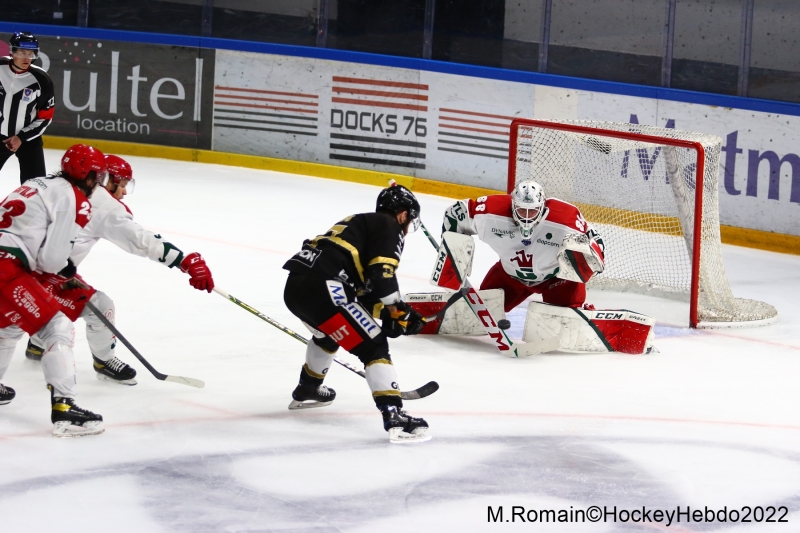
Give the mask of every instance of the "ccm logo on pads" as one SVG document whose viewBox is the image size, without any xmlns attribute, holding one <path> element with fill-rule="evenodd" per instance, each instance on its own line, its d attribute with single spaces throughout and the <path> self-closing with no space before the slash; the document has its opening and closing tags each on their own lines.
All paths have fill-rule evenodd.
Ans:
<svg viewBox="0 0 800 533">
<path fill-rule="evenodd" d="M 623 319 L 623 314 L 621 313 L 597 313 L 595 316 L 596 319 L 617 320 Z"/>
</svg>

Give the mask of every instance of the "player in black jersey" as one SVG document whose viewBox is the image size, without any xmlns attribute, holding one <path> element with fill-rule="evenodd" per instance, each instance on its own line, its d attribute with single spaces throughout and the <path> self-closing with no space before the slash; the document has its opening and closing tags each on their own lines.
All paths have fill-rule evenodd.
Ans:
<svg viewBox="0 0 800 533">
<path fill-rule="evenodd" d="M 30 178 L 46 176 L 46 172 L 42 140 L 41 136 L 52 120 L 55 107 L 53 83 L 48 74 L 41 68 L 32 64 L 39 52 L 38 41 L 32 34 L 25 32 L 16 32 L 10 39 L 11 56 L 0 57 L 0 140 L 4 143 L 0 147 L 0 169 L 13 154 L 19 159 L 21 183 Z"/>
<path fill-rule="evenodd" d="M 395 371 L 392 364 L 387 338 L 419 333 L 425 324 L 424 318 L 401 300 L 396 274 L 404 244 L 405 235 L 420 225 L 420 206 L 413 194 L 403 186 L 396 185 L 380 191 L 375 212 L 352 215 L 340 221 L 324 234 L 303 243 L 303 248 L 282 267 L 290 272 L 285 288 L 284 299 L 287 306 L 313 333 L 313 340 L 309 342 L 298 386 L 292 393 L 293 401 L 288 408 L 295 409 L 328 405 L 335 399 L 335 392 L 322 384 L 335 353 L 340 346 L 356 356 L 364 363 L 367 381 L 392 441 L 428 439 L 426 421 L 405 414 Z"/>
</svg>

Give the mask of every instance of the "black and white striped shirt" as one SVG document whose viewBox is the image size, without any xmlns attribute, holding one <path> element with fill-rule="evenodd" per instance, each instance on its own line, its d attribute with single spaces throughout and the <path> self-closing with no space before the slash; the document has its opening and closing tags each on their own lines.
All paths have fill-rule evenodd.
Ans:
<svg viewBox="0 0 800 533">
<path fill-rule="evenodd" d="M 52 81 L 48 74 L 41 68 L 33 65 L 25 72 L 17 73 L 11 68 L 11 57 L 0 57 L 0 138 L 4 139 L 16 135 L 23 141 L 28 141 L 42 135 L 47 126 L 51 123 L 55 107 L 54 90 Z"/>
</svg>

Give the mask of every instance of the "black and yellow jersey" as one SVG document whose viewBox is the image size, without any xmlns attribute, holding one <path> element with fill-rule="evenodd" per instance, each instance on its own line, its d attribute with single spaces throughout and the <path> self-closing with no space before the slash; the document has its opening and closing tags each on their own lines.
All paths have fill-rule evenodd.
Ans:
<svg viewBox="0 0 800 533">
<path fill-rule="evenodd" d="M 399 288 L 395 272 L 398 267 L 404 244 L 405 235 L 401 226 L 391 214 L 373 212 L 353 215 L 340 221 L 325 233 L 311 240 L 304 241 L 302 250 L 293 256 L 283 267 L 291 272 L 339 280 L 350 286 L 360 296 L 369 294 L 370 299 L 399 299 Z"/>
</svg>

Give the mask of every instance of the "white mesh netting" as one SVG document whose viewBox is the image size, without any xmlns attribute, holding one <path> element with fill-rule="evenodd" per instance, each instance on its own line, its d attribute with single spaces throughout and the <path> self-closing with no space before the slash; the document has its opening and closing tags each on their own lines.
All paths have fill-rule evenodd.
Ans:
<svg viewBox="0 0 800 533">
<path fill-rule="evenodd" d="M 586 133 L 567 132 L 515 122 L 518 136 L 516 144 L 512 143 L 510 156 L 516 163 L 514 183 L 530 178 L 543 185 L 547 197 L 555 197 L 577 205 L 586 219 L 603 237 L 606 248 L 606 270 L 590 282 L 590 287 L 652 293 L 689 300 L 692 271 L 691 265 L 697 162 L 697 150 L 637 140 L 636 134 L 698 142 L 705 148 L 705 162 L 699 282 L 698 320 L 709 325 L 773 320 L 777 315 L 775 308 L 765 302 L 734 298 L 726 276 L 721 251 L 718 200 L 718 179 L 721 138 L 712 135 L 634 124 L 593 121 L 553 121 L 553 122 L 630 133 L 631 138 L 619 139 L 598 132 Z"/>
</svg>

